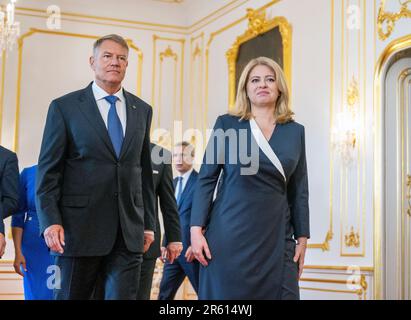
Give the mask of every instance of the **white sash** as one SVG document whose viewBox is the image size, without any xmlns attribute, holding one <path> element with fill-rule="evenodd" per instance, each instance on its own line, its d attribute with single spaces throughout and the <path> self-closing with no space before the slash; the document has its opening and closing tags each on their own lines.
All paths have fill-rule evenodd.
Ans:
<svg viewBox="0 0 411 320">
<path fill-rule="evenodd" d="M 280 172 L 284 179 L 285 182 L 287 180 L 286 179 L 283 167 L 277 156 L 269 144 L 267 140 L 264 136 L 261 130 L 254 119 L 255 118 L 251 118 L 250 120 L 250 124 L 251 130 L 255 139 L 256 140 L 258 145 L 271 162 L 277 169 Z"/>
</svg>

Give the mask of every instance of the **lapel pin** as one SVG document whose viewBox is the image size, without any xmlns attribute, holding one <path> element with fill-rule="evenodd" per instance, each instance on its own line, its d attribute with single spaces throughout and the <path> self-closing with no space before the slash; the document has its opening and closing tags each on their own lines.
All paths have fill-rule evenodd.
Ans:
<svg viewBox="0 0 411 320">
<path fill-rule="evenodd" d="M 131 108 L 136 109 L 136 106 L 134 105 L 131 106 L 133 107 Z"/>
</svg>

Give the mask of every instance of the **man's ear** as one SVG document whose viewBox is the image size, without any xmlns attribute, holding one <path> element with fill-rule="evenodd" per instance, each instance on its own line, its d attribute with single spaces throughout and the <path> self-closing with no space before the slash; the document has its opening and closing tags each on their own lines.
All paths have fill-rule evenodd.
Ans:
<svg viewBox="0 0 411 320">
<path fill-rule="evenodd" d="M 94 62 L 95 60 L 94 56 L 90 56 L 89 60 L 90 66 L 92 69 L 93 70 L 95 70 L 94 66 Z"/>
</svg>

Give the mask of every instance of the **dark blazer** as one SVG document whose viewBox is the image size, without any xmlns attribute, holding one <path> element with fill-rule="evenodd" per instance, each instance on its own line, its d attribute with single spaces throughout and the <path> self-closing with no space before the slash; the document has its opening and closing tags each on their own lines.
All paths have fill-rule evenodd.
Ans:
<svg viewBox="0 0 411 320">
<path fill-rule="evenodd" d="M 163 161 L 157 165 L 158 161 L 152 161 L 154 186 L 156 197 L 159 201 L 163 219 L 165 235 L 170 242 L 181 242 L 181 231 L 178 211 L 174 193 L 173 180 L 171 162 L 171 153 L 155 144 L 151 144 L 151 151 L 154 147 L 161 149 L 155 151 L 153 155 L 159 155 Z M 151 245 L 148 251 L 144 255 L 144 259 L 156 259 L 161 255 L 160 244 L 161 233 L 158 212 L 158 203 L 156 200 L 156 220 L 155 241 Z"/>
<path fill-rule="evenodd" d="M 19 175 L 18 162 L 16 154 L 9 150 L 1 146 L 0 147 L 0 234 L 5 232 L 3 220 L 12 214 L 16 211 L 18 207 L 19 189 Z"/>
<path fill-rule="evenodd" d="M 42 234 L 47 227 L 55 224 L 62 225 L 65 231 L 65 241 L 64 256 L 100 256 L 108 254 L 113 247 L 120 224 L 126 246 L 130 252 L 143 252 L 144 230 L 155 230 L 155 215 L 154 192 L 150 152 L 150 142 L 149 138 L 152 110 L 150 106 L 137 97 L 124 90 L 126 102 L 127 122 L 125 136 L 119 159 L 117 158 L 106 127 L 98 109 L 90 84 L 87 88 L 71 93 L 52 101 L 48 112 L 39 159 L 37 178 L 37 210 Z"/>
<path fill-rule="evenodd" d="M 184 254 L 186 250 L 191 244 L 190 233 L 190 229 L 191 211 L 193 198 L 195 187 L 197 181 L 198 173 L 196 170 L 193 170 L 189 177 L 185 187 L 181 196 L 180 205 L 179 203 L 178 208 L 180 219 L 180 223 L 182 231 L 183 251 L 180 256 L 184 259 Z M 173 179 L 174 189 L 177 183 L 177 178 Z M 168 243 L 168 238 L 164 240 Z"/>
</svg>

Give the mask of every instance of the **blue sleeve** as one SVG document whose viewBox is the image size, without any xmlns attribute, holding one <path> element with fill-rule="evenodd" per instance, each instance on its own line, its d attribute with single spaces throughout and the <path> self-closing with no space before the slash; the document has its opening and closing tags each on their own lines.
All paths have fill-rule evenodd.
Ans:
<svg viewBox="0 0 411 320">
<path fill-rule="evenodd" d="M 301 137 L 301 150 L 299 159 L 295 170 L 289 179 L 288 190 L 288 200 L 290 205 L 291 219 L 294 229 L 294 238 L 305 237 L 310 238 L 309 223 L 309 204 L 308 200 L 309 196 L 308 185 L 308 179 L 305 146 L 305 137 L 304 128 L 302 128 Z"/>
<path fill-rule="evenodd" d="M 25 215 L 27 211 L 27 170 L 25 169 L 21 172 L 20 176 L 19 193 L 18 210 L 12 217 L 11 225 L 12 227 L 16 227 L 23 228 L 24 226 Z"/>
<path fill-rule="evenodd" d="M 212 135 L 210 137 L 204 156 L 202 165 L 199 174 L 194 194 L 191 212 L 191 226 L 204 226 L 206 225 L 210 210 L 212 206 L 214 191 L 221 171 L 223 167 L 225 136 L 223 126 L 223 122 L 220 117 L 218 117 L 215 124 Z"/>
</svg>

